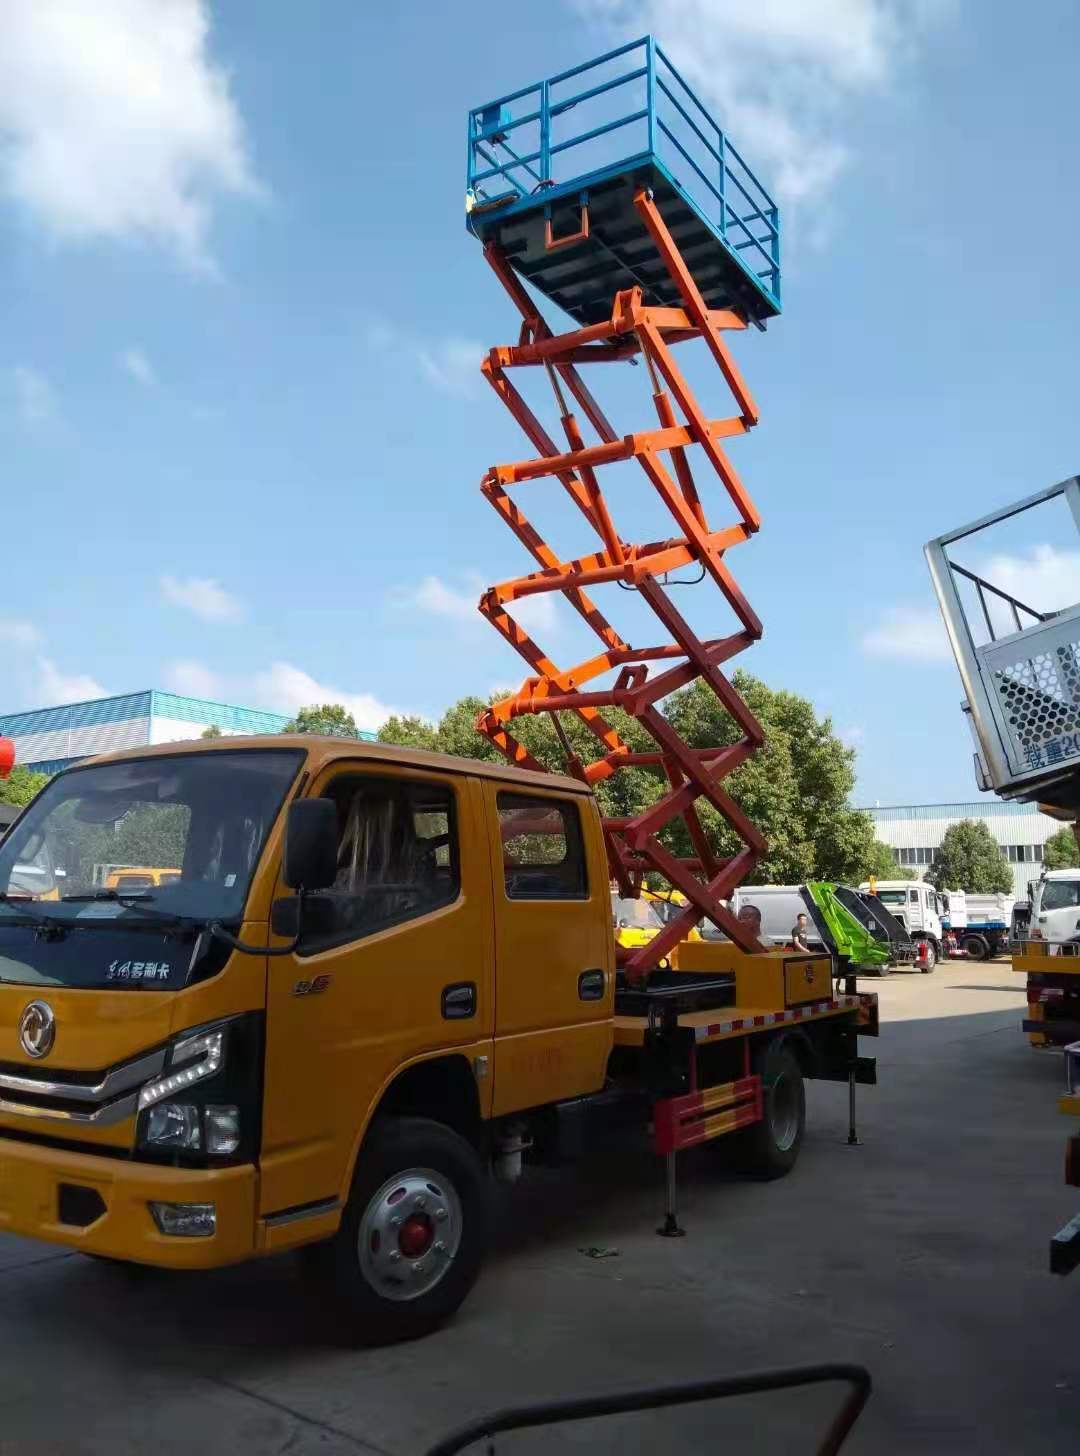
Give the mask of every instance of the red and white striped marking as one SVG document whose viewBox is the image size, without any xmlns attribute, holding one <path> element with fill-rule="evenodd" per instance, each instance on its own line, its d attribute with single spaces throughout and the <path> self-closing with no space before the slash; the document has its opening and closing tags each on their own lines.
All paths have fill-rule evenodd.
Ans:
<svg viewBox="0 0 1080 1456">
<path fill-rule="evenodd" d="M 761 1014 L 750 1017 L 735 1019 L 729 1022 L 712 1024 L 695 1028 L 695 1039 L 699 1041 L 721 1035 L 810 1019 L 828 1012 L 854 1008 L 862 1004 L 863 998 L 859 995 L 841 995 L 834 999 L 810 1004 L 789 1010 Z"/>
</svg>

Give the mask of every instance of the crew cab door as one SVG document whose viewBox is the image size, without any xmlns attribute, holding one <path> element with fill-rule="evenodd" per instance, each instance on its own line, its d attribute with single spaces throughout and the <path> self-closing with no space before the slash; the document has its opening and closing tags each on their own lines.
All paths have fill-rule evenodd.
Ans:
<svg viewBox="0 0 1080 1456">
<path fill-rule="evenodd" d="M 357 1140 L 386 1087 L 403 1066 L 442 1053 L 461 1057 L 472 1076 L 481 1057 L 490 1057 L 494 1015 L 492 918 L 489 847 L 479 784 L 469 777 L 381 764 L 364 759 L 330 764 L 310 788 L 313 795 L 333 798 L 338 810 L 339 868 L 334 889 L 311 896 L 298 952 L 268 961 L 267 1036 L 261 1176 L 261 1212 L 270 1216 L 339 1197 Z M 477 1079 L 482 1116 L 488 1112 L 490 1076 Z"/>
<path fill-rule="evenodd" d="M 489 831 L 494 899 L 496 1000 L 493 1113 L 498 1115 L 576 1096 L 602 1088 L 613 1039 L 614 958 L 608 875 L 599 824 L 590 802 L 578 795 L 529 788 L 525 793 L 488 781 L 484 786 Z"/>
</svg>

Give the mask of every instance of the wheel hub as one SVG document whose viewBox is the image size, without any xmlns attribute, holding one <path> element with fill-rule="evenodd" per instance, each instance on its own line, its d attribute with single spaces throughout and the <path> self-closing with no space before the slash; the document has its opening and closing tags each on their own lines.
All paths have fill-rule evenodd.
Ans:
<svg viewBox="0 0 1080 1456">
<path fill-rule="evenodd" d="M 463 1228 L 461 1199 L 446 1175 L 426 1168 L 409 1168 L 387 1180 L 370 1198 L 359 1223 L 358 1253 L 361 1270 L 368 1283 L 383 1297 L 395 1301 L 413 1300 L 431 1291 L 445 1276 L 459 1249 Z"/>
</svg>

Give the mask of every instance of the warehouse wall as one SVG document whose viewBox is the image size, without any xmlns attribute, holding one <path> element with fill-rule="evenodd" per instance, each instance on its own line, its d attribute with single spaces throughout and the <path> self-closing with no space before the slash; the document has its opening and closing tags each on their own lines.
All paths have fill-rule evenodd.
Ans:
<svg viewBox="0 0 1080 1456">
<path fill-rule="evenodd" d="M 865 810 L 873 820 L 877 837 L 895 851 L 898 861 L 923 878 L 930 865 L 932 853 L 941 843 L 947 828 L 966 819 L 984 822 L 1009 859 L 1014 881 L 1014 896 L 1026 899 L 1028 881 L 1038 878 L 1042 868 L 1042 850 L 1046 840 L 1061 827 L 1061 823 L 1030 805 L 1011 804 L 993 800 L 926 805 L 873 807 Z"/>
</svg>

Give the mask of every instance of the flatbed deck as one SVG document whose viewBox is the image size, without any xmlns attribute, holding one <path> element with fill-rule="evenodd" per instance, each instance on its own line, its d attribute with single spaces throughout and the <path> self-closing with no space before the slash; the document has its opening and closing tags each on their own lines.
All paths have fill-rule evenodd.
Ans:
<svg viewBox="0 0 1080 1456">
<path fill-rule="evenodd" d="M 677 1024 L 680 1028 L 693 1030 L 696 1043 L 701 1044 L 743 1036 L 750 1032 L 787 1023 L 818 1021 L 844 1015 L 876 1003 L 875 997 L 856 994 L 839 996 L 779 1011 L 749 1005 L 725 1007 L 721 1010 L 703 1010 L 684 1013 L 678 1016 Z M 636 1047 L 644 1045 L 649 1023 L 646 1016 L 617 1015 L 614 1019 L 615 1045 Z"/>
</svg>

